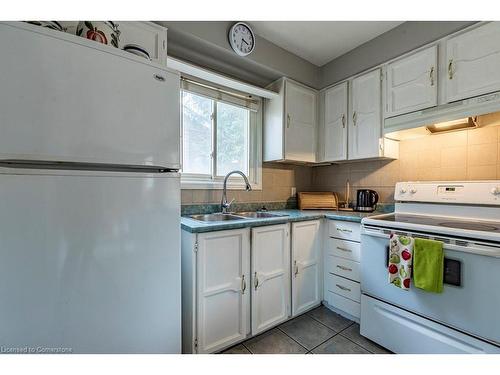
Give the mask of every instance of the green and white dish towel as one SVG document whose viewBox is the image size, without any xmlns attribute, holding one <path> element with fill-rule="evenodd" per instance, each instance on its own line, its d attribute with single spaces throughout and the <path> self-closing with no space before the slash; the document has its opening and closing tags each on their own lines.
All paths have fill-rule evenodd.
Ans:
<svg viewBox="0 0 500 375">
<path fill-rule="evenodd" d="M 411 281 L 411 276 L 413 257 L 413 252 L 415 240 L 411 237 L 401 235 L 391 234 L 390 238 L 389 255 L 389 264 L 388 268 L 389 276 L 389 282 L 395 286 L 404 290 L 409 290 Z"/>
<path fill-rule="evenodd" d="M 413 278 L 414 284 L 415 286 L 428 292 L 438 293 L 442 293 L 443 289 L 444 258 L 443 243 L 439 241 L 416 238 L 414 246 L 414 255 Z"/>
</svg>

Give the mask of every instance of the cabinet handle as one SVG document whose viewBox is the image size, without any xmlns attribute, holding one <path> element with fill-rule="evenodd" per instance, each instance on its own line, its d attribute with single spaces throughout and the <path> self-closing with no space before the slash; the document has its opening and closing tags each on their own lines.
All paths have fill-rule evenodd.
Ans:
<svg viewBox="0 0 500 375">
<path fill-rule="evenodd" d="M 241 290 L 243 295 L 244 294 L 246 289 L 246 284 L 245 275 L 242 275 L 241 286 Z"/>
<path fill-rule="evenodd" d="M 342 127 L 345 128 L 346 123 L 345 118 L 345 114 L 343 114 L 342 117 Z"/>
<path fill-rule="evenodd" d="M 254 286 L 255 290 L 257 290 L 259 283 L 258 277 L 257 276 L 257 272 L 255 272 L 254 275 Z"/>
<path fill-rule="evenodd" d="M 352 269 L 350 268 L 339 265 L 336 265 L 336 267 L 342 270 L 352 272 Z"/>
<path fill-rule="evenodd" d="M 291 115 L 287 114 L 287 128 L 291 127 L 290 126 L 290 120 L 291 122 L 290 116 Z"/>
<path fill-rule="evenodd" d="M 430 70 L 430 85 L 433 86 L 434 86 L 434 66 L 432 66 Z"/>
<path fill-rule="evenodd" d="M 352 230 L 340 228 L 336 228 L 337 230 L 338 231 L 343 232 L 352 233 Z"/>
<path fill-rule="evenodd" d="M 353 122 L 353 126 L 356 126 L 356 120 L 357 116 L 355 111 L 352 116 Z"/>
<path fill-rule="evenodd" d="M 342 290 L 346 291 L 351 292 L 351 289 L 348 288 L 340 285 L 338 284 L 336 284 L 337 287 Z"/>
<path fill-rule="evenodd" d="M 352 250 L 340 247 L 337 246 L 336 248 L 339 250 L 346 252 L 352 252 Z"/>
<path fill-rule="evenodd" d="M 453 59 L 451 59 L 449 60 L 448 69 L 448 75 L 450 80 L 453 79 Z"/>
<path fill-rule="evenodd" d="M 294 274 L 295 278 L 297 276 L 299 272 L 297 264 L 297 262 L 298 261 L 294 260 Z"/>
</svg>

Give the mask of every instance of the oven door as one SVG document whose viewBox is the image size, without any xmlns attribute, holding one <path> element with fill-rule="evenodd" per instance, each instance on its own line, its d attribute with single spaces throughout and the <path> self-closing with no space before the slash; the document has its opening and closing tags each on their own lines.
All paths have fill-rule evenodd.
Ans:
<svg viewBox="0 0 500 375">
<path fill-rule="evenodd" d="M 363 228 L 361 246 L 361 289 L 363 294 L 386 302 L 450 327 L 500 346 L 500 326 L 497 314 L 500 309 L 500 294 L 497 289 L 500 285 L 500 247 L 491 246 L 461 239 L 458 240 L 447 238 L 444 246 L 445 254 L 445 281 L 443 293 L 439 294 L 426 292 L 413 286 L 407 291 L 397 288 L 388 282 L 388 260 L 389 230 L 365 225 Z M 409 235 L 420 236 L 416 233 L 407 233 Z M 430 237 L 424 235 L 419 237 Z"/>
</svg>

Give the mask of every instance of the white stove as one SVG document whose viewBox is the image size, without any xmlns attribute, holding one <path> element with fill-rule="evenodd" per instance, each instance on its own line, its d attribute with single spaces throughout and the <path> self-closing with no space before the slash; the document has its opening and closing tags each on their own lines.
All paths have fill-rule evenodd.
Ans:
<svg viewBox="0 0 500 375">
<path fill-rule="evenodd" d="M 362 270 L 361 283 L 362 294 L 361 311 L 361 334 L 398 353 L 500 353 L 500 325 L 496 316 L 500 310 L 500 294 L 496 288 L 500 285 L 500 181 L 471 181 L 467 182 L 399 182 L 395 188 L 395 213 L 369 217 L 362 220 L 361 266 Z M 429 293 L 413 287 L 408 292 L 389 284 L 387 270 L 389 237 L 391 233 L 404 234 L 415 237 L 434 239 L 443 242 L 445 255 L 444 276 L 444 290 L 442 294 Z"/>
</svg>

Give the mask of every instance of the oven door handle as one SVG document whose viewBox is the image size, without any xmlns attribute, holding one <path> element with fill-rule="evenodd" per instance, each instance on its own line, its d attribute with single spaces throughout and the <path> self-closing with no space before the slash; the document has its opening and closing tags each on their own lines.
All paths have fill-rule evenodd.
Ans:
<svg viewBox="0 0 500 375">
<path fill-rule="evenodd" d="M 443 250 L 455 251 L 474 254 L 498 258 L 500 258 L 500 247 L 477 243 L 470 241 L 468 246 L 465 246 L 447 243 L 443 243 Z M 374 228 L 363 227 L 362 234 L 380 238 L 389 239 L 390 235 L 379 230 Z M 397 230 L 398 233 L 403 233 L 408 236 L 416 238 L 418 234 L 401 230 Z M 439 242 L 439 238 L 443 238 L 443 236 L 435 236 Z"/>
</svg>

